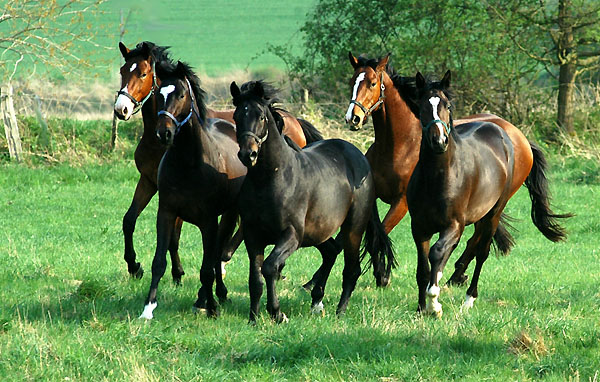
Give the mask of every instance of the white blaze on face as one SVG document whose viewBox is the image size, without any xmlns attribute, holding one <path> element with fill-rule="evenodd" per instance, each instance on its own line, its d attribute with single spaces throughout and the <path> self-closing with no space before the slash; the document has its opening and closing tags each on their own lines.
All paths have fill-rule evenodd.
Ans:
<svg viewBox="0 0 600 382">
<path fill-rule="evenodd" d="M 353 90 L 352 101 L 356 100 L 358 88 L 359 88 L 361 82 L 364 80 L 365 76 L 365 72 L 362 72 L 357 76 L 355 84 Z M 349 122 L 352 117 L 352 113 L 355 105 L 352 102 L 349 106 L 348 110 L 345 117 L 346 118 L 346 122 Z"/>
<path fill-rule="evenodd" d="M 160 89 L 160 92 L 163 96 L 166 104 L 167 100 L 167 97 L 175 90 L 175 86 L 173 85 L 170 85 L 163 87 Z"/>
<path fill-rule="evenodd" d="M 137 67 L 137 63 L 133 63 L 130 69 L 130 72 L 133 72 Z"/>
<path fill-rule="evenodd" d="M 125 120 L 129 119 L 134 109 L 134 104 L 129 98 L 120 93 L 115 102 L 114 109 L 115 111 L 123 116 Z M 128 93 L 127 85 L 120 91 L 123 92 Z"/>
<path fill-rule="evenodd" d="M 432 97 L 428 100 L 432 106 L 433 114 L 433 119 L 436 120 L 441 120 L 438 114 L 438 108 L 440 101 L 441 101 L 439 97 Z M 438 128 L 440 134 L 440 138 L 444 136 L 444 129 L 442 125 L 440 123 L 436 122 L 435 124 Z"/>
</svg>

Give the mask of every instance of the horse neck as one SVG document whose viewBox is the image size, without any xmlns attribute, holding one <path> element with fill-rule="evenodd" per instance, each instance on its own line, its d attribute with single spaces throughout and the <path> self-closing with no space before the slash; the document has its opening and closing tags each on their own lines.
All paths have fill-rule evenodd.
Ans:
<svg viewBox="0 0 600 382">
<path fill-rule="evenodd" d="M 141 110 L 143 122 L 143 137 L 155 139 L 156 135 L 156 126 L 158 117 L 157 114 L 158 113 L 156 101 L 157 96 L 155 91 L 144 104 Z"/>
<path fill-rule="evenodd" d="M 186 125 L 181 126 L 179 133 L 175 137 L 171 150 L 175 152 L 180 161 L 193 166 L 200 163 L 213 163 L 214 155 L 218 155 L 213 148 L 215 144 L 211 144 L 211 138 L 207 131 L 200 122 L 194 112 L 191 119 Z"/>
<path fill-rule="evenodd" d="M 374 145 L 379 149 L 392 152 L 406 146 L 411 150 L 414 148 L 412 138 L 420 140 L 421 132 L 419 121 L 402 98 L 399 92 L 394 85 L 391 78 L 387 74 L 384 74 L 385 98 L 382 106 L 372 114 L 375 137 Z M 402 143 L 409 143 L 408 145 Z"/>
<path fill-rule="evenodd" d="M 453 164 L 456 158 L 455 156 L 456 152 L 456 145 L 455 136 L 450 136 L 447 150 L 441 154 L 434 153 L 425 139 L 422 140 L 420 148 L 418 165 L 421 169 L 422 174 L 431 174 L 427 177 L 429 183 L 439 180 L 442 184 L 446 184 L 445 180 L 449 175 L 452 169 Z"/>
</svg>

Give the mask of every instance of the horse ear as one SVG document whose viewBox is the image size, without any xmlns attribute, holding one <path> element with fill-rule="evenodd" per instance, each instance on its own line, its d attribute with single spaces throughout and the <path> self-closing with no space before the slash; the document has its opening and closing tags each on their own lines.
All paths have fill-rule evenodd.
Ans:
<svg viewBox="0 0 600 382">
<path fill-rule="evenodd" d="M 378 65 L 377 63 L 376 71 L 379 72 L 385 71 L 386 68 L 388 63 L 391 52 L 389 52 L 386 56 L 379 60 Z"/>
<path fill-rule="evenodd" d="M 151 51 L 150 46 L 145 42 L 143 42 L 141 48 L 141 53 L 144 58 L 144 59 L 148 59 L 150 55 Z"/>
<path fill-rule="evenodd" d="M 234 80 L 230 85 L 230 92 L 233 98 L 235 99 L 240 96 L 241 92 L 239 87 L 238 86 Z"/>
<path fill-rule="evenodd" d="M 180 76 L 185 77 L 186 75 L 186 69 L 184 64 L 180 61 L 177 62 L 176 70 L 176 74 L 177 72 Z"/>
<path fill-rule="evenodd" d="M 423 89 L 425 86 L 426 81 L 425 80 L 424 76 L 419 72 L 418 71 L 415 78 L 416 80 L 416 85 L 418 89 Z"/>
<path fill-rule="evenodd" d="M 130 51 L 122 42 L 121 42 L 119 42 L 119 48 L 121 53 L 124 58 Z"/>
<path fill-rule="evenodd" d="M 265 91 L 263 85 L 261 81 L 257 81 L 254 86 L 254 91 L 257 96 L 261 98 L 264 98 L 265 94 Z"/>
<path fill-rule="evenodd" d="M 349 58 L 350 62 L 354 69 L 356 69 L 358 66 L 358 61 L 356 57 L 354 57 L 350 50 L 348 53 L 349 54 Z"/>
<path fill-rule="evenodd" d="M 441 85 L 446 89 L 450 87 L 451 73 L 450 69 L 449 71 L 448 69 L 441 81 Z"/>
</svg>

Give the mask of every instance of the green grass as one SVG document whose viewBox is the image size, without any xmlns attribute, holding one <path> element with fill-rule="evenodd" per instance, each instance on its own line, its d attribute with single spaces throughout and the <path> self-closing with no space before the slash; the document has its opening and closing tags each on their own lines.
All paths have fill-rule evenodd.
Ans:
<svg viewBox="0 0 600 382">
<path fill-rule="evenodd" d="M 291 256 L 284 271 L 287 279 L 277 284 L 282 306 L 291 322 L 277 326 L 268 319 L 263 302 L 262 315 L 256 328 L 248 325 L 247 255 L 242 247 L 228 267 L 227 282 L 231 301 L 220 307 L 220 317 L 215 320 L 190 312 L 199 286 L 198 273 L 201 260 L 201 239 L 197 228 L 184 224 L 180 253 L 186 273 L 181 287 L 173 286 L 168 270 L 159 289 L 159 304 L 152 322 L 139 320 L 150 279 L 149 273 L 155 242 L 156 199 L 140 217 L 134 237 L 139 258 L 147 272 L 141 281 L 129 279 L 122 256 L 121 219 L 129 204 L 138 175 L 131 160 L 113 160 L 103 164 L 67 165 L 27 167 L 3 163 L 0 167 L 0 339 L 0 373 L 4 380 L 132 380 L 155 381 L 290 380 L 398 381 L 411 380 L 493 380 L 596 381 L 600 368 L 600 272 L 597 234 L 600 230 L 600 215 L 598 165 L 574 160 L 556 161 L 551 182 L 558 210 L 578 213 L 567 225 L 571 235 L 567 243 L 551 244 L 536 231 L 529 219 L 529 198 L 524 188 L 509 203 L 508 212 L 518 219 L 517 246 L 509 257 L 490 257 L 483 270 L 479 298 L 470 314 L 459 314 L 465 288 L 443 289 L 441 299 L 445 311 L 442 320 L 416 317 L 415 255 L 407 218 L 392 232 L 399 264 L 389 289 L 376 289 L 370 272 L 360 278 L 345 316 L 337 319 L 333 313 L 341 291 L 341 258 L 332 273 L 325 298 L 326 316 L 322 318 L 310 315 L 310 296 L 299 287 L 318 266 L 319 256 L 315 250 L 303 249 Z M 595 172 L 596 176 L 581 177 L 576 174 Z M 449 276 L 455 252 L 443 281 Z M 517 339 L 532 338 L 519 346 Z M 464 249 L 465 236 L 457 251 Z"/>
</svg>

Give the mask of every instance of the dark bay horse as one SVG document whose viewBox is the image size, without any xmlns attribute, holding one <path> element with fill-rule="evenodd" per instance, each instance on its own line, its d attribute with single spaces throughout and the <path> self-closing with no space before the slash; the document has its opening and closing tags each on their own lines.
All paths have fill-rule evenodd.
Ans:
<svg viewBox="0 0 600 382">
<path fill-rule="evenodd" d="M 166 268 L 166 252 L 174 230 L 175 221 L 178 217 L 199 227 L 202 234 L 203 258 L 200 273 L 201 287 L 198 293 L 198 299 L 194 305 L 198 308 L 205 308 L 209 316 L 217 315 L 217 305 L 211 288 L 217 274 L 217 297 L 224 300 L 227 292 L 221 280 L 218 264 L 222 248 L 234 229 L 237 219 L 236 198 L 247 170 L 236 156 L 239 149 L 235 137 L 235 126 L 222 119 L 208 119 L 204 102 L 204 93 L 200 87 L 198 78 L 186 64 L 179 62 L 175 68 L 156 68 L 162 81 L 155 100 L 159 109 L 155 135 L 168 147 L 160 163 L 158 174 L 159 205 L 157 219 L 157 245 L 152 267 L 152 279 L 142 318 L 152 319 L 155 307 L 158 284 Z M 222 215 L 220 226 L 217 220 Z"/>
<path fill-rule="evenodd" d="M 150 42 L 142 42 L 131 50 L 119 42 L 119 48 L 125 60 L 124 65 L 120 68 L 121 78 L 121 90 L 114 106 L 114 115 L 123 120 L 127 120 L 141 109 L 144 128 L 142 136 L 135 152 L 135 162 L 140 175 L 131 205 L 123 219 L 123 230 L 125 245 L 124 257 L 131 275 L 140 278 L 143 274 L 143 269 L 137 260 L 133 244 L 133 235 L 137 219 L 157 191 L 157 175 L 159 163 L 167 147 L 160 142 L 156 135 L 157 113 L 156 99 L 158 88 L 161 84 L 161 78 L 157 74 L 156 68 L 175 68 L 175 63 L 170 59 L 167 47 L 158 46 Z M 322 139 L 320 133 L 309 123 L 285 112 L 284 117 L 284 133 L 291 137 L 297 144 L 303 147 L 306 143 Z M 184 272 L 178 254 L 178 249 L 182 220 L 177 218 L 169 247 L 172 261 L 172 274 L 174 282 L 179 283 Z M 229 259 L 241 241 L 242 236 L 238 232 L 222 251 L 226 261 Z M 233 110 L 217 111 L 207 108 L 207 118 L 220 118 L 233 123 Z"/>
<path fill-rule="evenodd" d="M 382 222 L 388 234 L 400 221 L 408 210 L 406 194 L 409 181 L 418 160 L 422 131 L 417 114 L 415 77 L 401 77 L 388 65 L 389 55 L 379 59 L 371 59 L 364 57 L 355 57 L 349 51 L 349 60 L 355 71 L 350 81 L 352 88 L 352 98 L 346 114 L 346 121 L 356 129 L 360 128 L 368 116 L 372 116 L 375 136 L 375 140 L 366 154 L 373 170 L 378 198 L 391 206 Z M 527 178 L 532 168 L 534 157 L 534 153 L 527 139 L 520 130 L 507 121 L 493 114 L 478 114 L 454 121 L 456 126 L 466 123 L 478 121 L 492 122 L 504 129 L 510 138 L 514 148 L 514 162 L 511 193 L 515 193 Z M 463 260 L 472 258 L 473 245 L 467 245 L 465 253 L 454 266 L 463 271 L 454 274 L 449 282 L 463 284 L 466 280 L 464 273 L 469 263 Z M 389 280 L 390 268 L 386 272 Z"/>
<path fill-rule="evenodd" d="M 239 87 L 233 81 L 231 92 L 236 109 L 234 116 L 237 128 L 237 138 L 240 148 L 238 156 L 249 169 L 237 200 L 243 227 L 244 239 L 250 261 L 250 321 L 254 322 L 258 314 L 263 287 L 262 274 L 267 284 L 267 309 L 273 319 L 279 322 L 288 320 L 281 310 L 276 292 L 275 283 L 286 260 L 298 247 L 315 246 L 322 252 L 324 262 L 312 292 L 312 310 L 322 313 L 324 288 L 337 254 L 336 243 L 331 237 L 340 228 L 338 239 L 344 250 L 343 290 L 336 312 L 341 315 L 345 310 L 360 273 L 360 244 L 365 233 L 365 246 L 375 263 L 379 257 L 387 257 L 389 262 L 394 262 L 390 241 L 383 229 L 377 211 L 374 185 L 369 163 L 361 152 L 348 142 L 335 139 L 313 143 L 302 150 L 281 133 L 278 128 L 272 106 L 276 97 L 267 91 L 260 80 Z M 265 247 L 270 244 L 276 245 L 269 256 L 264 258 Z"/>
<path fill-rule="evenodd" d="M 469 242 L 471 249 L 467 263 L 476 257 L 476 265 L 463 307 L 467 311 L 478 296 L 478 282 L 482 266 L 488 257 L 491 243 L 493 239 L 501 252 L 507 252 L 513 244 L 512 239 L 506 229 L 498 229 L 503 217 L 503 210 L 514 192 L 515 147 L 508 133 L 494 122 L 476 121 L 454 126 L 451 112 L 450 71 L 438 82 L 427 82 L 419 72 L 416 76 L 417 99 L 416 105 L 423 132 L 419 153 L 419 159 L 410 180 L 407 192 L 408 207 L 411 215 L 411 230 L 418 251 L 417 281 L 419 292 L 419 311 L 440 316 L 443 310 L 438 300 L 440 289 L 438 285 L 446 262 L 459 241 L 466 225 L 475 224 L 475 231 Z M 565 240 L 565 230 L 558 224 L 557 219 L 572 216 L 554 214 L 549 208 L 547 180 L 544 175 L 545 161 L 538 148 L 531 144 L 534 155 L 532 170 L 525 181 L 532 201 L 532 219 L 537 228 L 551 241 Z M 437 241 L 430 249 L 430 239 L 435 233 L 440 233 Z M 455 273 L 461 274 L 465 270 L 457 269 Z"/>
</svg>

